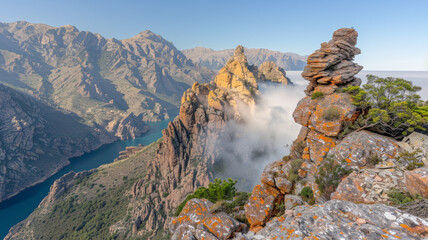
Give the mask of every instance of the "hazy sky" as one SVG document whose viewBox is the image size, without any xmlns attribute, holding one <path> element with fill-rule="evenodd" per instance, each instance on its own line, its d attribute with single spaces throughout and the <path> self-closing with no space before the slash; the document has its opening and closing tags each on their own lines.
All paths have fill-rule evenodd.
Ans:
<svg viewBox="0 0 428 240">
<path fill-rule="evenodd" d="M 130 37 L 147 29 L 159 34 L 176 45 L 177 49 L 183 49 L 201 46 L 212 48 L 216 50 L 232 48 L 239 44 L 252 48 L 266 48 L 286 52 L 293 52 L 304 55 L 309 54 L 319 48 L 319 44 L 330 39 L 333 31 L 342 27 L 353 27 L 360 33 L 358 45 L 363 52 L 355 60 L 367 70 L 428 70 L 428 0 L 377 0 L 361 1 L 339 0 L 335 1 L 305 0 L 282 1 L 268 0 L 253 1 L 249 0 L 172 0 L 168 1 L 156 0 L 151 1 L 109 0 L 0 0 L 0 22 L 10 22 L 21 20 L 58 26 L 69 24 L 75 26 L 79 29 L 99 33 L 105 37 L 121 39 Z"/>
</svg>

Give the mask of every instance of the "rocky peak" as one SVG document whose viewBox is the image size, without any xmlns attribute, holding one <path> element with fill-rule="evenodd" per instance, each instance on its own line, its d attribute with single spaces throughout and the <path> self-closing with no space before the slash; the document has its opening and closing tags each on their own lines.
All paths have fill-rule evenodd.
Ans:
<svg viewBox="0 0 428 240">
<path fill-rule="evenodd" d="M 229 61 L 233 61 L 235 60 L 243 64 L 248 64 L 247 59 L 244 53 L 244 47 L 242 45 L 238 45 L 235 49 L 234 55 L 231 57 Z"/>
<path fill-rule="evenodd" d="M 285 85 L 292 84 L 292 83 L 288 77 L 287 79 L 284 69 L 278 66 L 273 62 L 272 61 L 268 61 L 261 64 L 259 68 L 259 78 L 265 81 L 269 81 L 281 83 Z"/>
</svg>

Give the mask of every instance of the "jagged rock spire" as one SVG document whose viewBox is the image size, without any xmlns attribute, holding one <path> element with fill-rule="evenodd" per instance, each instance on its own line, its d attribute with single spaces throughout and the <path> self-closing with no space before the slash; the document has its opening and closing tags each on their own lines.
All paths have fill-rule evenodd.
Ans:
<svg viewBox="0 0 428 240">
<path fill-rule="evenodd" d="M 235 50 L 234 55 L 229 61 L 231 61 L 235 60 L 241 63 L 243 63 L 247 64 L 248 62 L 246 57 L 244 53 L 244 47 L 242 45 L 238 45 Z"/>
<path fill-rule="evenodd" d="M 356 85 L 360 85 L 362 81 L 354 76 L 364 67 L 352 62 L 354 56 L 361 53 L 360 49 L 355 46 L 357 42 L 358 33 L 354 29 L 346 28 L 337 29 L 333 34 L 333 38 L 327 43 L 322 43 L 321 48 L 309 56 L 307 61 L 307 65 L 301 75 L 310 82 L 306 91 L 309 96 L 319 85 L 331 85 L 335 86 Z"/>
</svg>

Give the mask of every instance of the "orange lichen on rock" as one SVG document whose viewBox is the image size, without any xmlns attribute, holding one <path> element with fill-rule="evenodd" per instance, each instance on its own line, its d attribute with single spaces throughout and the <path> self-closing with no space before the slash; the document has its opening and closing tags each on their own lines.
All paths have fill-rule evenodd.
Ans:
<svg viewBox="0 0 428 240">
<path fill-rule="evenodd" d="M 245 214 L 248 220 L 251 225 L 251 229 L 258 226 L 262 226 L 274 215 L 275 205 L 281 202 L 283 198 L 279 191 L 272 187 L 263 184 L 261 185 L 256 185 L 253 190 L 251 196 L 252 196 L 248 203 L 245 206 Z"/>
</svg>

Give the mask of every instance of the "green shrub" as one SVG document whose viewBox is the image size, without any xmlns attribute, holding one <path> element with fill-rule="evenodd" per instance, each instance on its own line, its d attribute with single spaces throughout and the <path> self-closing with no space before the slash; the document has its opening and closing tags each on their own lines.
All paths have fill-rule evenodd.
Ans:
<svg viewBox="0 0 428 240">
<path fill-rule="evenodd" d="M 308 186 L 305 186 L 301 191 L 299 195 L 301 196 L 303 200 L 311 205 L 313 205 L 315 202 L 314 194 L 312 188 Z"/>
<path fill-rule="evenodd" d="M 163 192 L 162 196 L 165 198 L 170 194 L 167 192 Z"/>
<path fill-rule="evenodd" d="M 381 78 L 371 75 L 367 75 L 368 82 L 361 87 L 357 86 L 352 86 L 344 89 L 352 95 L 353 104 L 359 108 L 361 113 L 356 122 L 358 126 L 356 130 L 366 129 L 398 139 L 402 138 L 416 129 L 425 130 L 422 126 L 428 122 L 428 117 L 424 116 L 424 110 L 417 107 L 420 97 L 417 93 L 421 88 L 417 86 L 413 86 L 412 82 L 402 79 L 389 77 L 385 78 Z"/>
<path fill-rule="evenodd" d="M 413 201 L 413 200 L 410 195 L 401 191 L 397 189 L 393 189 L 392 191 L 388 193 L 388 199 L 393 203 L 397 205 L 402 204 L 404 204 Z"/>
<path fill-rule="evenodd" d="M 398 162 L 404 165 L 407 170 L 411 170 L 425 166 L 424 165 L 424 164 L 421 160 L 416 157 L 419 152 L 420 154 L 420 150 L 418 151 L 411 152 L 405 151 L 407 152 L 401 152 L 397 158 L 396 158 Z"/>
<path fill-rule="evenodd" d="M 340 109 L 337 107 L 330 107 L 325 111 L 323 112 L 322 116 L 325 120 L 329 121 L 338 120 L 340 118 L 341 114 Z"/>
<path fill-rule="evenodd" d="M 231 200 L 237 195 L 237 191 L 235 187 L 236 182 L 230 178 L 226 180 L 222 180 L 217 177 L 213 182 L 209 183 L 208 188 L 203 187 L 199 187 L 194 193 L 188 195 L 186 198 L 177 208 L 175 215 L 178 216 L 188 201 L 195 198 L 202 199 L 206 199 L 214 203 L 218 201 L 225 200 Z"/>
<path fill-rule="evenodd" d="M 276 217 L 280 217 L 280 216 L 284 215 L 285 211 L 285 204 L 282 202 L 281 204 L 275 203 L 275 210 L 277 211 L 275 215 Z"/>
<path fill-rule="evenodd" d="M 298 171 L 300 168 L 303 162 L 303 159 L 293 159 L 295 160 L 291 160 L 290 165 L 291 166 L 289 170 L 287 179 L 291 182 L 294 182 L 299 178 Z"/>
<path fill-rule="evenodd" d="M 324 94 L 321 92 L 314 92 L 311 97 L 311 99 L 316 99 L 324 97 Z"/>
<path fill-rule="evenodd" d="M 343 168 L 338 164 L 331 158 L 326 158 L 323 163 L 319 168 L 317 176 L 315 181 L 318 185 L 320 192 L 328 199 L 330 199 L 330 194 L 335 191 L 335 190 L 343 177 L 350 174 L 353 170 L 348 170 Z"/>
</svg>

